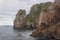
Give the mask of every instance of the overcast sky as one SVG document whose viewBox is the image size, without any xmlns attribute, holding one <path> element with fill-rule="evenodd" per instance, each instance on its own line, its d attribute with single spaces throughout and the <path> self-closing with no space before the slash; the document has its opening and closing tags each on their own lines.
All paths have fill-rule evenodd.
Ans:
<svg viewBox="0 0 60 40">
<path fill-rule="evenodd" d="M 21 9 L 25 9 L 28 14 L 30 10 L 30 8 L 31 6 L 37 3 L 40 3 L 50 1 L 54 1 L 52 0 L 0 0 L 0 25 L 13 25 L 13 21 L 18 10 Z"/>
</svg>

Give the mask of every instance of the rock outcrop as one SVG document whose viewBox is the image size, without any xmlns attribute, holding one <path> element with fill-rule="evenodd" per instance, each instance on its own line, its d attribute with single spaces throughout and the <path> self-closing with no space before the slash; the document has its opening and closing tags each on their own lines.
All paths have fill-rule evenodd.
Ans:
<svg viewBox="0 0 60 40">
<path fill-rule="evenodd" d="M 42 11 L 39 18 L 39 25 L 37 29 L 33 32 L 32 31 L 32 36 L 37 37 L 44 36 L 50 38 L 52 37 L 58 39 L 56 40 L 60 40 L 60 30 L 59 32 L 60 28 L 60 0 L 55 0 L 55 2 L 50 6 L 49 7 L 46 11 Z"/>
<path fill-rule="evenodd" d="M 25 28 L 26 24 L 25 17 L 26 17 L 26 13 L 25 10 L 20 9 L 18 12 L 14 21 L 14 29 L 16 29 Z"/>
</svg>

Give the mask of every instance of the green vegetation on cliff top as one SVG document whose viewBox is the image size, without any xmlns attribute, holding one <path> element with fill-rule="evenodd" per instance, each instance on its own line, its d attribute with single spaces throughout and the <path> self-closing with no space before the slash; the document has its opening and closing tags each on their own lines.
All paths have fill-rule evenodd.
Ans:
<svg viewBox="0 0 60 40">
<path fill-rule="evenodd" d="M 27 18 L 28 16 L 27 21 L 32 22 L 36 22 L 38 20 L 39 16 L 42 11 L 47 11 L 48 8 L 51 4 L 51 2 L 45 2 L 47 3 L 36 4 L 31 7 L 30 12 L 27 16 Z"/>
</svg>

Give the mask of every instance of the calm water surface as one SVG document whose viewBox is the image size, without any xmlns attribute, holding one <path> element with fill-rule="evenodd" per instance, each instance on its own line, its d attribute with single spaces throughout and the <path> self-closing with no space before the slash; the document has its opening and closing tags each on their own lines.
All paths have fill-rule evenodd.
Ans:
<svg viewBox="0 0 60 40">
<path fill-rule="evenodd" d="M 24 31 L 14 30 L 13 27 L 14 26 L 0 26 L 0 40 L 37 40 L 35 39 L 30 36 L 29 35 L 33 32 L 28 30 Z"/>
</svg>

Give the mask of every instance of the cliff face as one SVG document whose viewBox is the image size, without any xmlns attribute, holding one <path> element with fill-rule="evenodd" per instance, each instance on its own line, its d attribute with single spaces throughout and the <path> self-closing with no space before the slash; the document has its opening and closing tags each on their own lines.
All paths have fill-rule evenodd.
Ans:
<svg viewBox="0 0 60 40">
<path fill-rule="evenodd" d="M 32 31 L 32 36 L 37 37 L 42 36 L 42 35 L 49 38 L 53 37 L 57 39 L 60 39 L 60 30 L 59 32 L 60 28 L 60 0 L 55 0 L 55 2 L 50 6 L 49 7 L 47 10 L 48 11 L 42 11 L 39 18 L 39 25 L 37 29 L 33 32 Z"/>
</svg>

